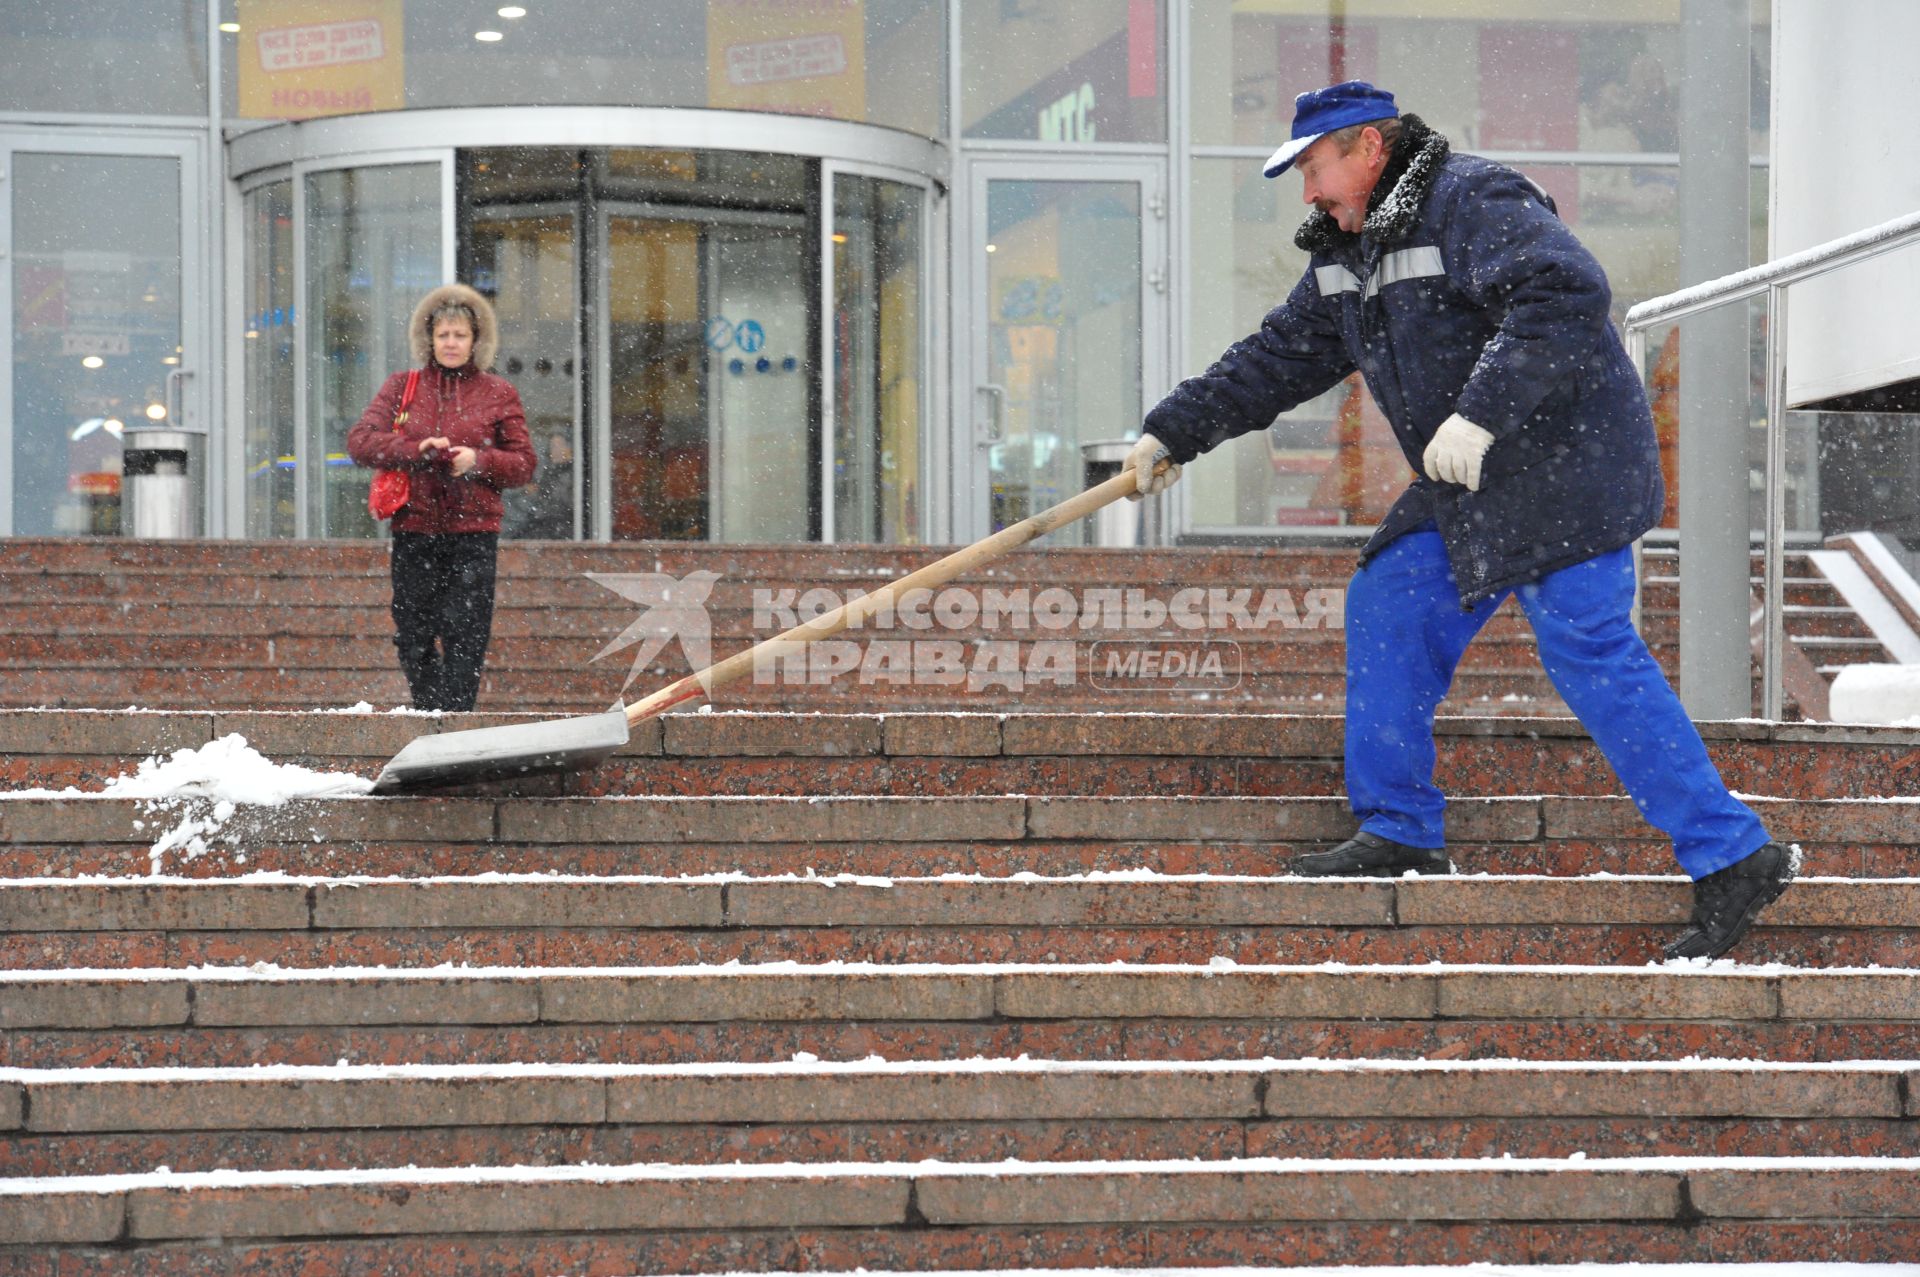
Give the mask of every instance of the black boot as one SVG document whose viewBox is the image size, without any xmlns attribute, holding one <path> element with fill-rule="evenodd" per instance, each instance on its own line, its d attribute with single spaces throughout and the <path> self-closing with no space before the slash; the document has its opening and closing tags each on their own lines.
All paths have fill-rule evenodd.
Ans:
<svg viewBox="0 0 1920 1277">
<path fill-rule="evenodd" d="M 1394 842 L 1362 830 L 1353 838 L 1330 851 L 1297 856 L 1288 864 L 1291 874 L 1313 877 L 1395 877 L 1410 871 L 1426 874 L 1452 873 L 1452 866 L 1444 848 L 1420 848 Z"/>
<path fill-rule="evenodd" d="M 1792 851 L 1771 841 L 1745 859 L 1693 882 L 1694 904 L 1689 929 L 1663 950 L 1664 958 L 1719 958 L 1745 935 L 1764 908 L 1784 893 L 1797 873 Z"/>
</svg>

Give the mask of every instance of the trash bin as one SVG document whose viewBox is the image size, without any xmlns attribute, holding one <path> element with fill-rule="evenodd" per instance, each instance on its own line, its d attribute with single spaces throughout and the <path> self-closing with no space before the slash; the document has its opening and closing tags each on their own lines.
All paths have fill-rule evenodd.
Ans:
<svg viewBox="0 0 1920 1277">
<path fill-rule="evenodd" d="M 201 437 L 196 432 L 162 428 L 129 428 L 122 436 L 122 530 L 125 535 L 140 538 L 167 539 L 189 538 L 200 534 L 194 468 Z"/>
<path fill-rule="evenodd" d="M 1142 515 L 1146 502 L 1126 500 L 1111 504 L 1088 517 L 1087 544 L 1103 547 L 1134 547 L 1142 544 Z M 1091 487 L 1118 474 L 1137 440 L 1090 441 L 1081 445 L 1085 470 L 1085 486 Z"/>
</svg>

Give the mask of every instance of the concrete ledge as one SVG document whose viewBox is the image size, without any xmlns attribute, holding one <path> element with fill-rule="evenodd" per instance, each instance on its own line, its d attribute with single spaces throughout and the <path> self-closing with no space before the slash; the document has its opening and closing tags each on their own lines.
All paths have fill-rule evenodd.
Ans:
<svg viewBox="0 0 1920 1277">
<path fill-rule="evenodd" d="M 881 754 L 882 719 L 879 715 L 671 714 L 661 719 L 664 753 L 669 756 L 702 757 L 724 756 L 747 757 L 855 757 Z"/>
<path fill-rule="evenodd" d="M 1439 982 L 1439 1013 L 1442 1017 L 1472 1019 L 1557 1019 L 1750 1020 L 1772 1019 L 1776 1012 L 1775 986 L 1771 977 L 1607 970 L 1566 972 L 1473 970 L 1447 973 Z"/>
<path fill-rule="evenodd" d="M 1003 753 L 1001 716 L 982 714 L 931 714 L 899 713 L 883 717 L 883 752 L 890 756 L 925 756 L 992 757 Z"/>
<path fill-rule="evenodd" d="M 1350 837 L 1357 826 L 1345 798 L 1125 798 L 1036 796 L 1029 799 L 1028 833 L 1031 838 L 1264 842 L 1335 841 Z M 1448 838 L 1458 842 L 1531 841 L 1540 837 L 1540 799 L 1459 799 L 1449 805 L 1446 821 Z"/>
<path fill-rule="evenodd" d="M 1241 1172 L 1204 1171 L 1119 1174 L 926 1175 L 917 1184 L 916 1202 L 929 1223 L 937 1225 L 1025 1225 L 1099 1223 L 1244 1222 L 1275 1220 L 1368 1220 L 1673 1219 L 1679 1212 L 1682 1177 L 1675 1173 L 1638 1171 L 1363 1170 L 1314 1169 Z"/>
<path fill-rule="evenodd" d="M 16 1245 L 60 1243 L 68 1244 L 113 1242 L 120 1237 L 125 1228 L 128 1196 L 125 1192 L 66 1192 L 54 1189 L 28 1194 L 0 1193 L 0 1242 Z M 0 1250 L 0 1266 L 8 1262 L 7 1254 Z"/>
<path fill-rule="evenodd" d="M 1920 1020 L 1920 977 L 1908 970 L 1858 973 L 1796 972 L 1780 976 L 1780 1014 L 1784 1019 L 1836 1021 L 1859 1020 L 1903 1021 Z"/>
<path fill-rule="evenodd" d="M 543 1019 L 553 1023 L 671 1023 L 741 1021 L 809 1022 L 849 1020 L 922 1021 L 979 1021 L 993 1014 L 993 980 L 985 975 L 825 973 L 742 973 L 633 976 L 544 977 L 538 981 Z"/>
<path fill-rule="evenodd" d="M 1920 820 L 1920 802 L 1852 802 L 1843 800 L 1751 798 L 1747 800 L 1777 840 L 1822 843 L 1879 843 L 1910 844 Z M 1630 800 L 1623 797 L 1591 798 L 1548 797 L 1541 800 L 1545 817 L 1545 836 L 1548 840 L 1597 837 L 1664 841 L 1664 835 L 1648 826 Z"/>
<path fill-rule="evenodd" d="M 129 759 L 197 748 L 215 738 L 214 716 L 189 711 L 132 713 L 112 710 L 0 710 L 0 737 L 11 754 L 97 756 Z"/>
<path fill-rule="evenodd" d="M 1297 1018 L 1368 1019 L 1430 1019 L 1436 1012 L 1436 976 L 1359 970 L 1345 972 L 1232 970 L 1198 972 L 1183 969 L 1137 970 L 1010 973 L 995 977 L 996 1008 L 1002 1016 L 1033 1019 L 1108 1018 L 1292 1019 Z"/>
<path fill-rule="evenodd" d="M 1627 1070 L 1597 1067 L 1580 1069 L 1378 1069 L 1302 1070 L 1271 1074 L 1263 1111 L 1273 1117 L 1429 1118 L 1434 1117 L 1767 1117 L 1815 1119 L 1847 1116 L 1900 1118 L 1899 1074 L 1889 1071 L 1687 1069 Z"/>
<path fill-rule="evenodd" d="M 29 1130 L 47 1133 L 214 1130 L 259 1131 L 601 1123 L 606 1120 L 605 1083 L 593 1078 L 373 1078 L 344 1080 L 216 1079 L 136 1081 L 48 1082 L 31 1084 L 32 1108 Z"/>
<path fill-rule="evenodd" d="M 1259 1115 L 1256 1072 L 1156 1071 L 1135 1073 L 1052 1072 L 1032 1073 L 832 1074 L 813 1076 L 751 1075 L 720 1076 L 706 1075 L 608 1079 L 608 1121 L 637 1123 L 732 1122 L 937 1122 L 1249 1118 Z"/>
<path fill-rule="evenodd" d="M 1920 917 L 1920 881 L 1862 879 L 1845 881 L 1797 881 L 1790 890 L 1764 911 L 1759 924 L 1765 926 L 1813 926 L 1827 928 L 1911 928 Z"/>
<path fill-rule="evenodd" d="M 1920 1166 L 1910 1165 L 1871 1167 L 1701 1169 L 1689 1171 L 1687 1178 L 1694 1207 L 1707 1216 L 1734 1219 L 1911 1219 L 1920 1214 Z"/>
<path fill-rule="evenodd" d="M 1391 926 L 1394 885 L 1370 882 L 1328 882 L 1276 879 L 1223 881 L 1047 882 L 1008 880 L 981 882 L 895 881 L 890 885 L 824 880 L 737 883 L 729 886 L 727 921 L 734 926 L 1174 926 Z"/>
<path fill-rule="evenodd" d="M 253 1237 L 597 1231 L 781 1228 L 825 1224 L 878 1227 L 905 1223 L 910 1180 L 892 1177 L 701 1177 L 696 1172 L 683 1179 L 640 1179 L 608 1182 L 527 1180 L 499 1182 L 331 1184 L 247 1187 L 143 1188 L 134 1190 L 126 1207 L 131 1236 L 141 1239 L 200 1239 Z"/>
<path fill-rule="evenodd" d="M 189 1022 L 189 985 L 184 979 L 143 980 L 81 979 L 9 981 L 0 987 L 0 1029 L 36 1028 L 67 1029 L 185 1025 Z"/>
<path fill-rule="evenodd" d="M 1523 879 L 1411 878 L 1394 880 L 1398 922 L 1407 926 L 1524 925 L 1554 924 L 1587 926 L 1614 923 L 1661 925 L 1686 923 L 1691 911 L 1691 893 L 1685 882 L 1559 879 L 1541 876 Z"/>
<path fill-rule="evenodd" d="M 498 928 L 513 927 L 594 928 L 712 928 L 724 925 L 721 885 L 662 882 L 469 883 L 443 880 L 419 883 L 389 882 L 330 884 L 314 889 L 313 926 L 320 929 Z"/>
<path fill-rule="evenodd" d="M 1017 798 L 925 798 L 856 797 L 807 799 L 569 799 L 516 801 L 500 804 L 500 837 L 508 841 L 537 843 L 710 842 L 800 842 L 1018 840 L 1025 834 L 1025 800 Z"/>
<path fill-rule="evenodd" d="M 1007 715 L 1002 731 L 1007 755 L 1134 755 L 1187 757 L 1338 758 L 1342 753 L 1343 727 L 1339 718 L 1262 714 L 1204 715 L 1065 714 L 1053 715 Z"/>
<path fill-rule="evenodd" d="M 276 711 L 220 711 L 213 715 L 213 737 L 218 738 L 238 732 L 260 753 L 276 760 L 307 758 L 329 767 L 338 767 L 343 760 L 384 761 L 416 737 L 442 731 L 444 720 L 422 715 L 381 713 L 307 713 Z"/>
<path fill-rule="evenodd" d="M 304 929 L 309 924 L 305 885 L 294 883 L 171 883 L 156 885 L 133 880 L 122 883 L 0 884 L 0 932 Z"/>
<path fill-rule="evenodd" d="M 539 987 L 535 980 L 428 976 L 419 978 L 242 980 L 196 980 L 193 984 L 193 1024 L 205 1026 L 409 1025 L 418 1024 L 473 1025 L 534 1024 L 540 1017 Z"/>
</svg>

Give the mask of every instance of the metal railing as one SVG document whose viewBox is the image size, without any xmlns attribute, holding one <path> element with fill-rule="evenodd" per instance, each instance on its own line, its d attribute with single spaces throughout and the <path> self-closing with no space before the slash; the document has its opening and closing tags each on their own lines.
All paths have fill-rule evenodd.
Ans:
<svg viewBox="0 0 1920 1277">
<path fill-rule="evenodd" d="M 1644 379 L 1647 329 L 1657 324 L 1670 323 L 1728 304 L 1767 294 L 1766 369 L 1766 449 L 1765 464 L 1766 522 L 1763 545 L 1763 717 L 1778 721 L 1784 712 L 1783 664 L 1785 651 L 1784 616 L 1785 451 L 1787 292 L 1788 286 L 1897 249 L 1920 239 L 1919 211 L 1723 278 L 1642 302 L 1629 310 L 1623 326 L 1628 353 Z"/>
</svg>

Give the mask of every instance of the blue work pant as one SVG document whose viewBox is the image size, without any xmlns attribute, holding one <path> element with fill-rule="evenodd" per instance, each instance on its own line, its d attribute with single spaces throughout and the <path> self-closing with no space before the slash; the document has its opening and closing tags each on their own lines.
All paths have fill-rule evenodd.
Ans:
<svg viewBox="0 0 1920 1277">
<path fill-rule="evenodd" d="M 1346 603 L 1347 675 L 1345 761 L 1349 800 L 1364 830 L 1406 845 L 1443 847 L 1444 794 L 1434 785 L 1434 716 L 1468 644 L 1509 594 L 1517 594 L 1537 636 L 1540 658 L 1556 690 L 1585 726 L 1647 821 L 1671 836 L 1680 868 L 1695 880 L 1745 858 L 1769 840 L 1756 814 L 1728 793 L 1695 727 L 1630 620 L 1635 577 L 1631 551 L 1623 547 L 1544 576 L 1462 610 L 1440 534 L 1429 525 L 1398 538 L 1354 575 Z"/>
</svg>

